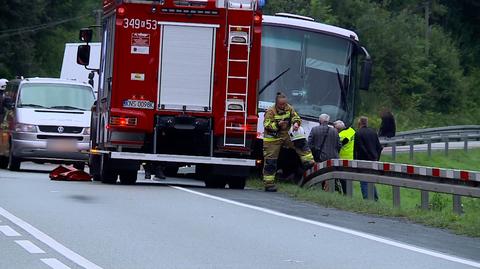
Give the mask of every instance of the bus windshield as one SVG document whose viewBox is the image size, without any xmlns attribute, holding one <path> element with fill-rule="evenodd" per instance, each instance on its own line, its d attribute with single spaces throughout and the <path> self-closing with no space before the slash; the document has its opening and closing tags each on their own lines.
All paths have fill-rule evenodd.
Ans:
<svg viewBox="0 0 480 269">
<path fill-rule="evenodd" d="M 259 95 L 259 109 L 266 109 L 274 103 L 276 92 L 284 92 L 288 97 L 290 102 L 301 116 L 308 118 L 316 118 L 323 113 L 329 114 L 332 120 L 340 119 L 350 124 L 353 119 L 354 91 L 354 81 L 352 77 L 354 64 L 354 44 L 348 40 L 316 32 L 280 26 L 269 26 L 265 25 L 263 29 L 262 44 L 262 57 L 260 87 L 265 85 L 284 71 L 289 70 Z"/>
</svg>

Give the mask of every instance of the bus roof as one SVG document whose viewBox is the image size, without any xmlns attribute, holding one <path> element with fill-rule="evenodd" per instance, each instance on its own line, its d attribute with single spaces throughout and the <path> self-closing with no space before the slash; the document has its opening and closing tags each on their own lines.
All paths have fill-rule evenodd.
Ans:
<svg viewBox="0 0 480 269">
<path fill-rule="evenodd" d="M 289 26 L 293 28 L 299 28 L 318 31 L 333 35 L 340 36 L 349 39 L 353 39 L 356 41 L 360 41 L 356 33 L 352 31 L 342 28 L 321 23 L 313 21 L 302 19 L 296 18 L 293 16 L 289 17 L 288 14 L 283 13 L 279 16 L 263 15 L 263 25 L 278 25 Z"/>
</svg>

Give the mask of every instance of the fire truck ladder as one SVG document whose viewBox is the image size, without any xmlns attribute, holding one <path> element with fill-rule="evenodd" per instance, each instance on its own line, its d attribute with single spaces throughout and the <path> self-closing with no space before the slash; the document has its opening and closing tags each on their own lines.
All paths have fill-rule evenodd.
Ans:
<svg viewBox="0 0 480 269">
<path fill-rule="evenodd" d="M 229 29 L 227 50 L 228 54 L 227 61 L 226 99 L 224 121 L 224 146 L 239 147 L 246 147 L 248 107 L 248 94 L 250 61 L 251 39 L 251 26 L 240 26 L 230 25 Z M 232 72 L 232 65 L 237 66 L 236 72 Z M 244 57 L 237 56 L 233 59 L 232 54 L 236 55 L 240 54 Z M 244 84 L 246 87 L 237 87 Z M 235 84 L 237 88 L 233 87 Z M 242 70 L 240 73 L 238 70 Z"/>
</svg>

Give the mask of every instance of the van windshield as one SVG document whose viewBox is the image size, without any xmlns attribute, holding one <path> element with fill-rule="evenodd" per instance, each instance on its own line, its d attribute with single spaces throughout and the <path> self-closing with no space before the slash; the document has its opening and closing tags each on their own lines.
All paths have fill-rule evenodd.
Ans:
<svg viewBox="0 0 480 269">
<path fill-rule="evenodd" d="M 93 104 L 94 100 L 94 95 L 91 88 L 87 86 L 63 84 L 44 83 L 32 84 L 25 84 L 21 87 L 19 100 L 18 101 L 18 107 L 26 107 L 52 109 L 75 110 L 89 110 Z"/>
</svg>

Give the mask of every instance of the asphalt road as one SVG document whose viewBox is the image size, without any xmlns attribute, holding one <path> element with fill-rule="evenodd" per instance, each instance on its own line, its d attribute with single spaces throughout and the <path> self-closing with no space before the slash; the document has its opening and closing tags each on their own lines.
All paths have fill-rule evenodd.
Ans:
<svg viewBox="0 0 480 269">
<path fill-rule="evenodd" d="M 48 171 L 53 166 L 26 164 L 22 172 L 11 172 L 0 169 L 0 268 L 116 268 L 284 268 L 350 268 L 354 269 L 365 268 L 480 268 L 480 240 L 454 235 L 446 231 L 429 228 L 399 220 L 359 215 L 293 201 L 284 195 L 267 193 L 254 190 L 241 191 L 205 189 L 196 181 L 185 179 L 170 179 L 164 182 L 143 181 L 135 186 L 112 186 L 89 182 L 53 182 L 48 179 Z"/>
</svg>

